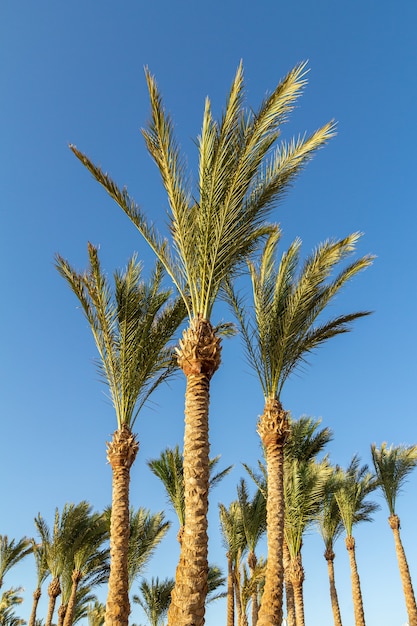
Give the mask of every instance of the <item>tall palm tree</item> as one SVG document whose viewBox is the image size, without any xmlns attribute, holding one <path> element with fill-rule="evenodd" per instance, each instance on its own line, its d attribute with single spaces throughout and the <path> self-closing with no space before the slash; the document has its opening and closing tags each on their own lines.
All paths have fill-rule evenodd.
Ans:
<svg viewBox="0 0 417 626">
<path fill-rule="evenodd" d="M 332 611 L 335 626 L 342 626 L 341 614 L 335 582 L 334 565 L 335 554 L 334 549 L 336 540 L 340 537 L 343 532 L 343 525 L 340 514 L 335 495 L 337 469 L 333 467 L 333 474 L 329 480 L 328 486 L 325 492 L 320 510 L 317 517 L 317 525 L 325 545 L 324 557 L 327 563 Z"/>
<path fill-rule="evenodd" d="M 259 626 L 281 623 L 284 575 L 283 566 L 284 522 L 284 448 L 290 432 L 289 417 L 281 403 L 281 395 L 284 384 L 296 368 L 305 363 L 307 356 L 316 348 L 332 337 L 350 330 L 352 321 L 369 313 L 360 312 L 343 315 L 316 324 L 318 318 L 344 285 L 360 271 L 369 266 L 373 259 L 368 255 L 350 263 L 335 276 L 333 272 L 342 261 L 352 254 L 359 237 L 357 233 L 337 241 L 329 241 L 319 246 L 298 271 L 301 242 L 297 239 L 283 255 L 277 267 L 275 259 L 280 234 L 277 229 L 267 239 L 258 268 L 253 262 L 248 262 L 253 291 L 253 307 L 251 316 L 245 303 L 230 288 L 229 296 L 235 311 L 249 357 L 249 363 L 258 375 L 265 399 L 264 411 L 259 420 L 258 430 L 264 449 L 268 475 L 267 521 L 268 558 L 264 592 L 259 615 Z"/>
<path fill-rule="evenodd" d="M 178 362 L 186 377 L 184 451 L 184 466 L 186 523 L 168 620 L 172 626 L 203 625 L 208 568 L 207 553 L 208 542 L 207 525 L 209 469 L 209 434 L 208 423 L 210 380 L 221 364 L 219 327 L 213 326 L 211 319 L 214 305 L 226 279 L 231 277 L 270 229 L 264 224 L 275 202 L 281 198 L 298 173 L 312 156 L 333 134 L 333 124 L 329 123 L 309 137 L 282 143 L 273 154 L 270 150 L 280 135 L 280 126 L 292 109 L 305 84 L 304 67 L 302 63 L 291 71 L 264 101 L 257 112 L 244 110 L 243 67 L 239 66 L 220 122 L 213 118 L 210 100 L 206 100 L 202 129 L 198 142 L 199 164 L 197 188 L 192 190 L 189 176 L 185 171 L 185 162 L 174 136 L 172 119 L 165 111 L 154 77 L 146 71 L 151 105 L 151 120 L 143 132 L 147 147 L 160 172 L 169 200 L 171 245 L 159 235 L 125 189 L 120 190 L 110 178 L 72 145 L 72 150 L 129 217 L 163 264 L 187 306 L 189 323 L 178 348 Z"/>
<path fill-rule="evenodd" d="M 237 600 L 240 599 L 236 576 L 239 566 L 241 556 L 246 547 L 246 538 L 244 530 L 241 509 L 238 501 L 233 501 L 228 508 L 222 503 L 219 504 L 219 512 L 222 541 L 225 548 L 228 566 L 227 587 L 227 626 L 234 626 L 235 620 L 235 595 Z"/>
<path fill-rule="evenodd" d="M 252 499 L 250 499 L 246 483 L 242 478 L 237 488 L 239 507 L 240 505 L 243 530 L 245 536 L 248 553 L 247 560 L 250 576 L 255 580 L 255 573 L 258 561 L 255 551 L 259 541 L 266 531 L 266 500 L 262 491 L 258 488 Z M 256 584 L 252 584 L 252 626 L 256 626 L 258 618 L 258 588 Z"/>
<path fill-rule="evenodd" d="M 180 527 L 177 537 L 181 544 L 185 523 L 184 470 L 183 457 L 178 445 L 174 449 L 166 448 L 158 458 L 148 461 L 148 465 L 151 470 L 162 482 L 167 494 L 168 500 L 178 517 Z M 229 466 L 220 472 L 213 473 L 220 459 L 220 455 L 209 460 L 209 489 L 213 488 L 217 484 L 230 472 L 233 466 Z"/>
<path fill-rule="evenodd" d="M 417 464 L 417 445 L 407 446 L 402 445 L 387 447 L 387 443 L 382 443 L 379 450 L 375 444 L 370 445 L 373 463 L 378 480 L 379 487 L 382 491 L 388 506 L 389 514 L 388 522 L 393 532 L 397 556 L 410 626 L 417 626 L 417 607 L 408 564 L 400 535 L 400 520 L 396 512 L 396 500 L 407 478 Z"/>
<path fill-rule="evenodd" d="M 352 592 L 355 622 L 355 626 L 365 626 L 365 620 L 362 593 L 356 559 L 355 542 L 353 535 L 353 526 L 360 522 L 372 521 L 372 514 L 379 508 L 377 504 L 367 499 L 370 493 L 376 489 L 377 485 L 376 477 L 369 471 L 367 465 L 360 466 L 360 460 L 355 454 L 346 471 L 339 470 L 338 482 L 335 494 L 345 532 L 345 543 L 348 552 L 351 572 Z"/>
<path fill-rule="evenodd" d="M 101 268 L 97 248 L 89 244 L 88 249 L 90 265 L 86 272 L 78 273 L 60 255 L 56 257 L 57 268 L 78 298 L 91 328 L 100 357 L 99 368 L 105 382 L 109 387 L 117 419 L 117 429 L 107 447 L 107 457 L 112 469 L 112 500 L 110 536 L 111 561 L 106 614 L 106 626 L 127 626 L 130 609 L 128 591 L 129 497 L 130 470 L 138 452 L 138 442 L 132 430 L 140 410 L 152 392 L 173 370 L 172 349 L 167 345 L 185 316 L 185 307 L 181 299 L 170 302 L 171 290 L 162 290 L 163 268 L 158 262 L 147 284 L 142 279 L 142 269 L 133 256 L 125 271 L 114 273 L 114 294 Z"/>
<path fill-rule="evenodd" d="M 33 593 L 33 602 L 32 609 L 29 621 L 29 626 L 35 626 L 36 620 L 37 607 L 41 596 L 41 591 L 42 585 L 50 574 L 45 555 L 45 551 L 42 543 L 38 543 L 33 539 L 31 538 L 32 550 L 35 560 L 36 567 L 37 585 L 35 590 Z"/>
<path fill-rule="evenodd" d="M 3 585 L 5 575 L 10 569 L 32 552 L 32 545 L 29 539 L 25 537 L 16 542 L 16 540 L 14 539 L 9 540 L 7 535 L 0 535 L 0 590 Z"/>
</svg>

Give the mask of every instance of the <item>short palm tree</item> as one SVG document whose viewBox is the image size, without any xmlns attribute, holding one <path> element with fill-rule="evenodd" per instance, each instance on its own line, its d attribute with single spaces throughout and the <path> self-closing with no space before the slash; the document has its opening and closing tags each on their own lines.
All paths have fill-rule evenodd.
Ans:
<svg viewBox="0 0 417 626">
<path fill-rule="evenodd" d="M 360 466 L 360 459 L 355 454 L 346 471 L 340 470 L 337 479 L 337 487 L 335 491 L 335 496 L 346 535 L 345 542 L 349 557 L 351 573 L 352 591 L 354 610 L 355 626 L 365 626 L 365 621 L 362 594 L 356 559 L 355 542 L 353 535 L 353 526 L 360 522 L 372 521 L 372 514 L 379 508 L 377 504 L 366 499 L 377 488 L 377 478 L 369 471 L 367 465 Z"/>
<path fill-rule="evenodd" d="M 14 539 L 9 540 L 7 535 L 0 535 L 0 590 L 3 585 L 5 575 L 10 569 L 32 552 L 32 545 L 29 539 L 25 537 L 16 542 L 16 540 Z"/>
<path fill-rule="evenodd" d="M 238 501 L 233 501 L 228 508 L 222 503 L 219 504 L 219 512 L 222 541 L 225 548 L 228 566 L 227 587 L 227 626 L 234 626 L 235 620 L 235 596 L 238 603 L 240 600 L 240 592 L 237 582 L 237 574 L 239 567 L 241 556 L 247 545 L 243 524 L 241 509 Z M 238 605 L 238 614 L 240 610 Z"/>
<path fill-rule="evenodd" d="M 140 605 L 147 617 L 150 626 L 163 626 L 164 620 L 167 614 L 171 599 L 171 594 L 175 581 L 169 578 L 161 581 L 157 578 L 152 578 L 150 582 L 144 579 L 139 586 L 140 595 L 133 595 L 133 601 Z"/>
<path fill-rule="evenodd" d="M 259 626 L 281 624 L 284 574 L 283 563 L 284 523 L 284 448 L 290 432 L 289 418 L 280 401 L 283 386 L 295 369 L 306 362 L 306 358 L 314 349 L 336 335 L 349 331 L 354 320 L 368 314 L 364 312 L 350 313 L 317 324 L 317 319 L 344 285 L 360 271 L 369 266 L 373 259 L 368 255 L 352 262 L 334 277 L 334 272 L 339 264 L 354 252 L 359 235 L 353 234 L 341 240 L 325 242 L 310 256 L 299 271 L 300 241 L 296 240 L 283 255 L 277 267 L 275 259 L 280 234 L 277 229 L 269 237 L 263 250 L 259 266 L 249 262 L 253 293 L 253 304 L 251 310 L 230 288 L 229 296 L 235 311 L 247 351 L 249 363 L 257 373 L 265 399 L 264 411 L 259 420 L 258 430 L 265 452 L 268 479 L 267 510 L 267 524 L 268 556 L 265 586 L 258 621 Z"/>
<path fill-rule="evenodd" d="M 183 456 L 177 445 L 174 449 L 166 448 L 158 458 L 148 461 L 148 465 L 151 470 L 161 481 L 164 487 L 170 504 L 174 510 L 178 518 L 180 528 L 177 537 L 180 544 L 181 542 L 185 524 L 184 469 Z M 229 466 L 220 472 L 213 473 L 220 459 L 220 455 L 209 460 L 209 490 L 218 484 L 231 470 L 233 466 Z"/>
<path fill-rule="evenodd" d="M 400 534 L 400 520 L 396 512 L 396 500 L 407 478 L 417 464 L 417 445 L 407 446 L 402 445 L 389 447 L 383 442 L 379 450 L 375 444 L 371 445 L 372 458 L 377 477 L 379 486 L 382 491 L 388 506 L 389 514 L 388 522 L 393 532 L 397 556 L 410 626 L 417 626 L 417 607 L 409 568 Z"/>
<path fill-rule="evenodd" d="M 147 284 L 142 279 L 142 269 L 133 256 L 124 272 L 116 272 L 114 276 L 114 294 L 101 268 L 97 248 L 89 244 L 88 249 L 90 265 L 86 272 L 78 273 L 60 255 L 56 257 L 57 268 L 78 298 L 91 328 L 100 357 L 99 369 L 110 391 L 117 419 L 117 429 L 107 447 L 107 456 L 112 469 L 113 482 L 110 536 L 111 561 L 106 614 L 106 626 L 127 626 L 130 608 L 128 592 L 129 496 L 130 470 L 138 452 L 138 442 L 132 430 L 140 410 L 156 387 L 173 371 L 172 349 L 168 345 L 184 318 L 185 308 L 181 299 L 170 302 L 171 291 L 162 289 L 163 272 L 161 264 L 157 264 Z"/>
<path fill-rule="evenodd" d="M 19 605 L 24 601 L 21 595 L 20 595 L 24 588 L 10 588 L 12 589 L 5 590 L 0 597 L 0 624 L 3 626 L 22 626 L 26 624 L 25 620 L 18 618 L 15 614 L 15 607 Z"/>
<path fill-rule="evenodd" d="M 335 496 L 337 470 L 333 467 L 333 473 L 329 480 L 327 488 L 324 494 L 321 507 L 317 517 L 317 525 L 325 545 L 324 557 L 327 563 L 332 611 L 335 626 L 342 626 L 341 614 L 335 582 L 334 565 L 335 554 L 334 550 L 335 542 L 343 534 L 343 525 Z"/>
<path fill-rule="evenodd" d="M 41 596 L 42 583 L 43 585 L 49 574 L 49 569 L 46 561 L 44 549 L 42 543 L 38 543 L 33 539 L 31 538 L 32 550 L 35 560 L 36 567 L 37 585 L 35 590 L 33 593 L 33 602 L 32 609 L 29 621 L 29 626 L 35 626 L 36 622 L 37 607 Z"/>
<path fill-rule="evenodd" d="M 210 101 L 206 100 L 202 129 L 198 142 L 199 156 L 199 169 L 196 189 L 192 189 L 189 176 L 185 171 L 185 162 L 174 136 L 172 119 L 166 113 L 154 76 L 146 72 L 151 104 L 151 121 L 143 132 L 148 150 L 159 168 L 170 206 L 170 231 L 172 246 L 161 238 L 125 189 L 119 189 L 111 179 L 72 145 L 72 150 L 129 217 L 163 264 L 187 307 L 190 327 L 185 331 L 178 350 L 178 362 L 186 377 L 184 457 L 186 540 L 182 542 L 168 621 L 173 626 L 192 624 L 202 626 L 207 588 L 208 563 L 207 558 L 208 545 L 207 522 L 209 470 L 209 434 L 208 423 L 210 380 L 220 365 L 220 344 L 219 329 L 211 324 L 213 308 L 226 279 L 230 278 L 269 230 L 265 222 L 277 200 L 281 198 L 298 173 L 312 156 L 333 134 L 333 124 L 327 124 L 309 137 L 282 143 L 273 154 L 270 150 L 280 135 L 280 126 L 292 109 L 305 84 L 304 69 L 304 63 L 289 73 L 265 100 L 257 112 L 244 110 L 243 68 L 240 64 L 232 85 L 221 120 L 217 122 L 213 117 Z"/>
</svg>

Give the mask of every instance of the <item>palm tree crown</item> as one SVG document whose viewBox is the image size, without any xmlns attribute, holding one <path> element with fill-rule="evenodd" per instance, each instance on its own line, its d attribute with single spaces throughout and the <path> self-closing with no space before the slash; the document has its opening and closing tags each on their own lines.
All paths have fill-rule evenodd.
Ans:
<svg viewBox="0 0 417 626">
<path fill-rule="evenodd" d="M 403 445 L 387 447 L 387 443 L 382 443 L 380 449 L 377 449 L 376 444 L 371 444 L 371 454 L 379 485 L 383 492 L 389 508 L 390 515 L 395 515 L 395 510 L 396 500 L 408 476 L 417 465 L 417 445 L 405 446 Z"/>
</svg>

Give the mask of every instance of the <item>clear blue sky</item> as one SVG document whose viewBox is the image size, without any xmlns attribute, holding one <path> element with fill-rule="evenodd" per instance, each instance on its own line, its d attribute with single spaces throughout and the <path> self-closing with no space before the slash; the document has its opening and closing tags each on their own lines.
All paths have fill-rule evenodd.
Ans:
<svg viewBox="0 0 417 626">
<path fill-rule="evenodd" d="M 358 252 L 378 255 L 373 267 L 356 278 L 337 301 L 333 311 L 375 310 L 373 317 L 359 321 L 351 334 L 335 339 L 311 358 L 311 366 L 289 382 L 282 399 L 295 418 L 305 414 L 319 418 L 335 432 L 329 451 L 333 462 L 346 465 L 356 452 L 368 463 L 370 443 L 416 443 L 416 206 L 415 105 L 417 94 L 416 50 L 417 4 L 411 0 L 393 3 L 388 0 L 344 3 L 325 0 L 284 3 L 277 0 L 191 2 L 89 1 L 3 0 L 0 9 L 0 138 L 2 336 L 1 365 L 1 478 L 0 533 L 17 538 L 35 534 L 33 519 L 39 511 L 51 524 L 55 507 L 87 498 L 98 510 L 110 503 L 111 473 L 106 463 L 105 445 L 117 423 L 94 367 L 95 348 L 75 298 L 54 268 L 53 255 L 58 251 L 80 269 L 85 268 L 87 240 L 100 245 L 103 264 L 109 273 L 125 264 L 134 249 L 149 267 L 151 255 L 130 222 L 67 149 L 72 141 L 128 190 L 163 231 L 166 203 L 160 180 L 139 132 L 150 112 L 143 70 L 146 64 L 156 76 L 191 167 L 196 167 L 195 137 L 199 134 L 205 95 L 209 95 L 219 113 L 239 61 L 244 61 L 248 104 L 257 107 L 267 91 L 299 61 L 309 60 L 309 84 L 285 131 L 287 137 L 311 131 L 333 118 L 338 122 L 338 136 L 316 156 L 273 216 L 283 227 L 285 244 L 300 235 L 306 253 L 322 240 L 359 230 L 365 233 Z M 227 504 L 235 497 L 235 485 L 243 474 L 242 461 L 254 466 L 261 452 L 254 426 L 264 404 L 261 391 L 246 365 L 238 338 L 224 343 L 223 364 L 212 383 L 211 426 L 212 455 L 221 454 L 223 465 L 234 463 L 234 471 L 213 494 L 210 513 L 210 561 L 227 567 L 218 532 L 217 501 Z M 362 583 L 366 619 L 369 626 L 402 626 L 407 619 L 384 501 L 377 496 L 382 506 L 373 523 L 356 529 L 358 567 Z M 166 507 L 163 490 L 145 464 L 165 447 L 182 443 L 184 382 L 180 376 L 154 397 L 154 405 L 144 410 L 136 428 L 142 446 L 132 473 L 131 504 L 158 510 Z M 312 532 L 304 543 L 306 625 L 332 625 L 326 568 L 321 540 Z M 417 579 L 417 544 L 415 534 L 417 478 L 413 476 L 397 505 L 412 575 Z M 336 575 L 344 626 L 353 626 L 348 557 L 342 540 L 337 544 Z M 174 513 L 166 511 L 174 525 L 145 575 L 173 576 L 178 554 Z M 20 615 L 28 619 L 35 582 L 33 562 L 30 557 L 5 579 L 5 586 L 24 585 L 26 592 Z M 225 623 L 225 606 L 221 602 L 207 610 L 207 626 Z M 46 586 L 39 608 L 39 617 L 46 617 Z M 145 621 L 135 606 L 131 621 Z"/>
</svg>

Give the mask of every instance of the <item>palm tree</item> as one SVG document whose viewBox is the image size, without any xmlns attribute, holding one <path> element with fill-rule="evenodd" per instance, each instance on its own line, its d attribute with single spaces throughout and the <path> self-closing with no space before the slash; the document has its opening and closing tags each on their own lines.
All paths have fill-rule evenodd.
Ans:
<svg viewBox="0 0 417 626">
<path fill-rule="evenodd" d="M 351 573 L 353 603 L 354 607 L 355 626 L 365 626 L 365 621 L 362 594 L 355 553 L 355 540 L 352 533 L 354 525 L 360 522 L 372 521 L 372 514 L 379 508 L 377 504 L 366 499 L 370 493 L 376 489 L 377 483 L 375 476 L 369 471 L 367 465 L 360 467 L 360 460 L 355 454 L 346 471 L 339 470 L 338 484 L 335 492 L 335 496 L 346 535 L 345 542 L 349 557 Z"/>
<path fill-rule="evenodd" d="M 226 279 L 230 278 L 271 228 L 264 224 L 276 200 L 280 199 L 297 174 L 312 156 L 333 134 L 333 124 L 329 123 L 307 138 L 283 142 L 273 154 L 270 150 L 280 135 L 280 126 L 293 107 L 305 84 L 303 63 L 289 73 L 255 113 L 244 109 L 243 67 L 239 65 L 221 120 L 217 122 L 213 119 L 210 101 L 206 100 L 202 129 L 198 142 L 199 166 L 197 189 L 192 189 L 185 171 L 185 162 L 174 137 L 172 120 L 166 113 L 154 77 L 146 71 L 151 105 L 151 121 L 143 132 L 148 150 L 159 168 L 170 206 L 170 231 L 172 246 L 159 235 L 125 189 L 120 190 L 110 178 L 72 145 L 72 150 L 129 217 L 163 264 L 187 307 L 189 323 L 177 350 L 178 362 L 186 377 L 184 451 L 184 464 L 186 525 L 168 619 L 170 626 L 203 625 L 208 570 L 207 551 L 208 544 L 207 525 L 209 469 L 209 450 L 208 421 L 210 382 L 221 361 L 220 328 L 212 325 L 211 319 L 214 305 Z"/>
<path fill-rule="evenodd" d="M 245 536 L 248 553 L 247 560 L 250 576 L 255 582 L 255 573 L 258 561 L 255 551 L 258 542 L 266 531 L 266 500 L 262 491 L 258 488 L 252 499 L 249 498 L 246 481 L 242 478 L 237 488 L 239 507 L 240 505 L 243 530 Z M 256 584 L 252 584 L 252 626 L 256 626 L 258 618 L 258 588 Z"/>
<path fill-rule="evenodd" d="M 88 249 L 90 264 L 89 270 L 81 274 L 76 272 L 60 255 L 56 257 L 57 267 L 80 301 L 92 331 L 100 357 L 99 369 L 110 391 L 117 419 L 117 427 L 112 440 L 107 446 L 107 457 L 112 469 L 112 512 L 110 532 L 110 548 L 111 560 L 106 615 L 106 626 L 127 626 L 130 609 L 128 591 L 129 496 L 130 470 L 138 452 L 138 442 L 132 430 L 140 410 L 152 392 L 174 369 L 172 351 L 168 344 L 184 317 L 185 309 L 181 299 L 169 303 L 171 291 L 160 289 L 164 274 L 161 265 L 157 264 L 147 284 L 141 279 L 142 269 L 133 256 L 124 272 L 116 272 L 114 276 L 115 287 L 113 296 L 107 279 L 101 269 L 97 249 L 89 243 Z"/>
<path fill-rule="evenodd" d="M 325 492 L 320 510 L 317 517 L 317 524 L 325 545 L 324 557 L 327 563 L 332 611 L 335 626 L 342 626 L 341 614 L 335 582 L 334 567 L 334 561 L 335 557 L 334 546 L 336 541 L 341 535 L 343 531 L 343 525 L 335 496 L 335 480 L 337 475 L 337 471 L 334 467 L 333 474 L 329 480 L 328 486 Z"/>
<path fill-rule="evenodd" d="M 37 542 L 31 538 L 32 550 L 35 559 L 37 579 L 37 586 L 33 594 L 33 602 L 31 614 L 29 621 L 29 626 L 35 626 L 36 622 L 36 616 L 37 608 L 41 594 L 42 585 L 49 575 L 49 571 L 45 555 L 45 551 L 42 544 Z"/>
<path fill-rule="evenodd" d="M 219 510 L 220 524 L 223 544 L 226 550 L 226 554 L 228 566 L 227 587 L 227 626 L 234 626 L 235 618 L 235 594 L 237 601 L 240 601 L 240 592 L 238 587 L 236 578 L 239 567 L 241 555 L 246 548 L 246 537 L 244 532 L 241 508 L 237 500 L 230 504 L 228 509 L 223 503 L 219 503 Z"/>
<path fill-rule="evenodd" d="M 3 585 L 5 574 L 14 566 L 29 554 L 32 552 L 32 546 L 30 540 L 25 537 L 16 542 L 15 539 L 9 540 L 7 535 L 0 535 L 0 590 Z"/>
<path fill-rule="evenodd" d="M 408 476 L 417 465 L 417 445 L 409 446 L 400 445 L 387 447 L 387 443 L 382 443 L 378 450 L 375 443 L 371 445 L 372 458 L 379 485 L 382 491 L 388 506 L 389 514 L 388 522 L 393 532 L 397 556 L 410 626 L 417 626 L 417 607 L 408 564 L 400 535 L 400 521 L 395 508 L 397 498 Z"/>
<path fill-rule="evenodd" d="M 166 448 L 161 454 L 159 458 L 148 461 L 148 465 L 151 470 L 162 482 L 167 494 L 168 500 L 177 515 L 180 526 L 177 537 L 180 544 L 181 544 L 185 523 L 184 473 L 183 460 L 183 456 L 178 445 L 174 449 Z M 231 470 L 233 466 L 229 466 L 220 472 L 214 474 L 214 470 L 220 459 L 220 455 L 209 460 L 209 489 L 218 484 Z"/>
<path fill-rule="evenodd" d="M 130 534 L 128 560 L 129 582 L 129 591 L 134 582 L 141 573 L 153 554 L 159 544 L 165 536 L 171 525 L 170 521 L 165 521 L 163 511 L 153 514 L 147 509 L 141 507 L 136 511 L 131 507 L 130 516 Z"/>
<path fill-rule="evenodd" d="M 96 599 L 88 605 L 87 610 L 87 614 L 88 622 L 89 626 L 104 626 L 105 614 L 105 605 L 101 603 Z"/>
<path fill-rule="evenodd" d="M 301 243 L 297 239 L 282 257 L 280 264 L 276 268 L 275 255 L 280 235 L 277 230 L 268 237 L 258 268 L 253 262 L 249 262 L 253 293 L 253 313 L 248 315 L 248 307 L 229 288 L 229 297 L 234 308 L 246 347 L 250 365 L 258 375 L 265 400 L 264 411 L 259 420 L 258 430 L 264 449 L 268 475 L 267 521 L 268 559 L 264 592 L 259 615 L 258 625 L 281 624 L 284 574 L 283 565 L 284 519 L 284 448 L 290 432 L 289 417 L 280 400 L 283 387 L 290 374 L 299 366 L 305 363 L 307 356 L 317 347 L 336 335 L 349 331 L 354 320 L 369 313 L 360 312 L 343 315 L 315 325 L 317 319 L 345 283 L 360 271 L 369 266 L 372 260 L 369 255 L 352 262 L 334 277 L 333 272 L 340 263 L 354 251 L 359 235 L 354 234 L 340 240 L 325 242 L 309 257 L 297 276 Z"/>
<path fill-rule="evenodd" d="M 16 606 L 22 604 L 23 600 L 20 594 L 23 590 L 23 588 L 11 588 L 11 589 L 4 591 L 0 597 L 0 624 L 3 626 L 20 626 L 26 624 L 25 620 L 17 617 L 14 612 Z"/>
<path fill-rule="evenodd" d="M 151 579 L 150 583 L 146 580 L 142 581 L 139 588 L 141 595 L 134 595 L 133 601 L 139 604 L 144 611 L 151 626 L 162 626 L 168 610 L 171 600 L 171 593 L 175 583 L 174 579 L 168 578 L 161 581 L 157 577 Z"/>
</svg>

